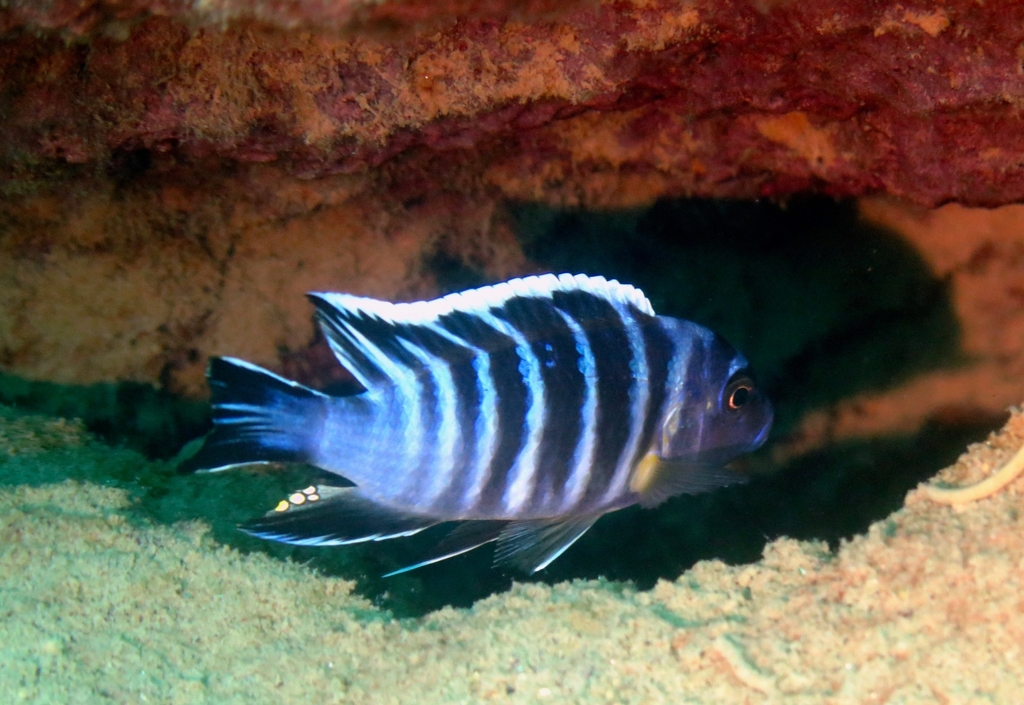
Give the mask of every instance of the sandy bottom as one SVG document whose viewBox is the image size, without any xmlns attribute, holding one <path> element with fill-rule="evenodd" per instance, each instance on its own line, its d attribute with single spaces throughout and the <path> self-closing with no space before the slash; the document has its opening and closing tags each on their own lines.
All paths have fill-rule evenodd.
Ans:
<svg viewBox="0 0 1024 705">
<path fill-rule="evenodd" d="M 758 564 L 736 567 L 707 561 L 645 593 L 598 581 L 516 586 L 464 610 L 445 609 L 416 620 L 395 620 L 352 593 L 352 582 L 318 575 L 303 566 L 218 546 L 201 523 L 150 525 L 129 519 L 132 498 L 122 490 L 75 482 L 45 483 L 47 462 L 145 462 L 93 444 L 74 423 L 1 414 L 0 420 L 0 644 L 0 692 L 5 702 L 76 703 L 461 703 L 465 702 L 640 703 L 1024 703 L 1024 479 L 991 498 L 957 509 L 932 504 L 915 489 L 901 509 L 831 555 L 825 545 L 783 539 L 770 544 Z M 1016 412 L 1005 427 L 939 475 L 948 482 L 971 482 L 985 477 L 1024 444 L 1024 415 Z M 35 463 L 39 466 L 39 483 L 10 484 Z"/>
</svg>

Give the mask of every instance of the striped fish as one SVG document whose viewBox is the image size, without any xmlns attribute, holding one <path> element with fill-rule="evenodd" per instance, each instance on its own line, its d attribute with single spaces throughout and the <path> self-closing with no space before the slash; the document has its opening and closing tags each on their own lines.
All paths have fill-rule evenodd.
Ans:
<svg viewBox="0 0 1024 705">
<path fill-rule="evenodd" d="M 429 301 L 399 304 L 339 293 L 309 294 L 331 349 L 366 391 L 348 396 L 328 396 L 238 359 L 213 358 L 208 371 L 215 428 L 184 469 L 213 471 L 257 462 L 308 462 L 353 482 L 355 487 L 312 486 L 292 494 L 264 517 L 242 528 L 255 536 L 302 545 L 337 545 L 407 536 L 444 522 L 459 522 L 429 557 L 399 573 L 497 541 L 496 561 L 531 572 L 545 568 L 605 513 L 635 504 L 653 506 L 674 494 L 702 492 L 743 480 L 721 464 L 764 443 L 772 421 L 772 406 L 754 385 L 744 358 L 712 332 L 688 321 L 656 315 L 641 290 L 602 278 L 563 274 L 522 278 Z"/>
</svg>

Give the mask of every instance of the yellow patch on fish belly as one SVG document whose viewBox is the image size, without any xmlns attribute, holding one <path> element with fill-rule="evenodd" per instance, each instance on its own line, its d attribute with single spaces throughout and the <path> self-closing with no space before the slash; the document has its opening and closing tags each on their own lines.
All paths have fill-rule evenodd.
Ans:
<svg viewBox="0 0 1024 705">
<path fill-rule="evenodd" d="M 955 505 L 964 504 L 992 496 L 1014 481 L 1024 470 L 1024 447 L 1022 447 L 1005 465 L 988 478 L 972 485 L 961 487 L 940 487 L 933 484 L 925 485 L 922 489 L 924 495 L 931 500 L 940 504 Z"/>
<path fill-rule="evenodd" d="M 635 468 L 630 481 L 630 489 L 637 494 L 644 494 L 651 486 L 656 479 L 659 467 L 663 461 L 654 453 L 652 452 L 644 456 Z"/>
</svg>

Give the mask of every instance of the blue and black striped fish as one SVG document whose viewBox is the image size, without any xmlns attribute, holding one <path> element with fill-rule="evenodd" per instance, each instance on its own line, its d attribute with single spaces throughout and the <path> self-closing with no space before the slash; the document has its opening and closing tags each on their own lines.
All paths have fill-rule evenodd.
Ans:
<svg viewBox="0 0 1024 705">
<path fill-rule="evenodd" d="M 242 464 L 297 461 L 310 463 L 353 482 L 355 487 L 319 486 L 296 492 L 266 515 L 242 528 L 255 536 L 296 544 L 337 545 L 407 536 L 444 522 L 459 522 L 431 556 L 403 572 L 497 541 L 496 560 L 531 572 L 545 568 L 604 514 L 636 503 L 650 507 L 675 494 L 702 492 L 743 480 L 721 464 L 764 443 L 772 421 L 772 406 L 753 383 L 744 358 L 714 333 L 691 322 L 655 314 L 641 290 L 602 278 L 563 274 L 522 278 L 429 301 L 397 304 L 340 293 L 309 294 L 332 350 L 366 391 L 348 396 L 329 396 L 237 359 L 215 357 L 209 367 L 215 428 L 185 469 L 219 470 Z"/>
</svg>

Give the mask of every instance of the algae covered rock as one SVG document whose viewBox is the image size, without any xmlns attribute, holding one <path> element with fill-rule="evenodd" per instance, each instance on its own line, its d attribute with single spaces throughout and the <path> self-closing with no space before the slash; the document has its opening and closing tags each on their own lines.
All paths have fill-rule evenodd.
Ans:
<svg viewBox="0 0 1024 705">
<path fill-rule="evenodd" d="M 759 563 L 734 567 L 710 560 L 646 592 L 602 580 L 520 585 L 463 609 L 446 608 L 419 618 L 396 619 L 353 592 L 354 582 L 267 557 L 217 545 L 201 522 L 157 523 L 137 515 L 132 492 L 77 480 L 53 481 L 53 463 L 88 468 L 98 462 L 140 468 L 147 462 L 131 452 L 105 450 L 65 422 L 0 414 L 0 589 L 4 622 L 0 651 L 0 690 L 30 702 L 118 699 L 192 703 L 310 701 L 323 702 L 651 702 L 771 702 L 783 696 L 794 703 L 857 702 L 875 698 L 911 703 L 984 697 L 1003 703 L 1019 699 L 1024 668 L 1015 654 L 1023 636 L 1020 483 L 959 511 L 940 506 L 912 491 L 906 506 L 832 553 L 824 544 L 781 539 L 769 545 Z M 1024 443 L 1024 416 L 1015 414 L 1003 432 L 972 448 L 944 477 L 961 481 L 982 477 Z M 39 469 L 37 483 L 11 471 L 14 461 Z"/>
</svg>

